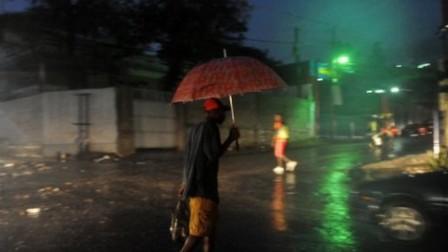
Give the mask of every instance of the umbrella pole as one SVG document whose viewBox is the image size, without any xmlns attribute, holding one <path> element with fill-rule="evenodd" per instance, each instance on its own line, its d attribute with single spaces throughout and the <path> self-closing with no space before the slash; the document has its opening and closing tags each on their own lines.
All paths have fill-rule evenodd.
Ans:
<svg viewBox="0 0 448 252">
<path fill-rule="evenodd" d="M 229 95 L 229 100 L 231 111 L 232 122 L 233 126 L 236 126 L 235 121 L 235 115 L 234 111 L 233 100 L 231 95 Z M 235 146 L 236 150 L 239 151 L 239 143 L 238 139 L 236 139 Z"/>
<path fill-rule="evenodd" d="M 235 121 L 235 116 L 233 102 L 232 95 L 229 95 L 229 100 L 231 111 L 232 122 L 233 126 L 236 126 Z M 227 58 L 227 52 L 226 48 L 223 48 L 223 57 L 226 58 Z M 236 150 L 239 151 L 239 143 L 238 138 L 235 143 L 236 145 Z"/>
<path fill-rule="evenodd" d="M 231 109 L 232 122 L 234 126 L 235 124 L 235 118 L 234 109 L 232 95 L 229 95 L 229 101 Z M 226 58 L 227 58 L 227 52 L 226 48 L 223 48 L 223 57 Z"/>
<path fill-rule="evenodd" d="M 233 123 L 235 126 L 235 115 L 234 111 L 233 100 L 231 95 L 229 95 L 229 100 L 231 111 L 232 124 Z"/>
</svg>

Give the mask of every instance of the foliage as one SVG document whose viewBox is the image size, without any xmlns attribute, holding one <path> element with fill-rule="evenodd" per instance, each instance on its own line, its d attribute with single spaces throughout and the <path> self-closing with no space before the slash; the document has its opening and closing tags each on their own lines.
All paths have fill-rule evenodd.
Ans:
<svg viewBox="0 0 448 252">
<path fill-rule="evenodd" d="M 243 38 L 243 34 L 247 29 L 246 24 L 250 8 L 247 0 L 198 0 L 194 1 L 184 0 L 168 0 L 163 2 L 160 10 L 162 35 L 160 40 L 161 48 L 159 52 L 160 57 L 168 63 L 169 70 L 165 80 L 168 88 L 173 88 L 177 82 L 186 65 L 191 65 L 209 59 L 223 56 L 223 48 L 239 45 Z"/>
<path fill-rule="evenodd" d="M 59 34 L 68 52 L 73 54 L 81 43 L 79 38 L 89 39 L 100 44 L 105 43 L 110 43 L 116 45 L 121 45 L 122 49 L 138 47 L 141 48 L 155 40 L 158 30 L 155 18 L 151 15 L 144 15 L 151 11 L 156 11 L 158 2 L 149 0 L 143 1 L 101 0 L 31 0 L 33 4 L 30 13 L 34 16 L 34 20 L 47 31 L 54 34 Z"/>
<path fill-rule="evenodd" d="M 95 72 L 104 72 L 115 76 L 130 56 L 141 55 L 152 48 L 156 48 L 159 58 L 163 60 L 168 67 L 164 81 L 166 90 L 172 90 L 186 70 L 198 63 L 223 56 L 223 48 L 227 49 L 229 56 L 242 55 L 254 57 L 272 65 L 276 62 L 268 58 L 267 52 L 242 45 L 247 26 L 247 22 L 251 8 L 247 0 L 87 0 L 27 0 L 32 4 L 30 9 L 19 17 L 21 21 L 10 26 L 19 31 L 29 47 L 39 51 L 51 44 L 51 48 L 57 48 L 56 55 L 65 55 L 66 60 L 72 61 L 68 69 L 86 68 Z M 48 54 L 41 57 L 48 58 Z"/>
<path fill-rule="evenodd" d="M 446 148 L 442 148 L 438 158 L 436 158 L 430 153 L 431 156 L 429 160 L 429 164 L 432 170 L 448 170 L 448 151 Z"/>
</svg>

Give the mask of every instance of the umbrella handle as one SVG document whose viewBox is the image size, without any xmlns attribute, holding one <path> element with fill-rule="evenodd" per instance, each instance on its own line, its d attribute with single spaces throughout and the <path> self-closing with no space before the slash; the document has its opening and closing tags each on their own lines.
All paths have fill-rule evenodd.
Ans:
<svg viewBox="0 0 448 252">
<path fill-rule="evenodd" d="M 236 126 L 235 119 L 235 115 L 234 111 L 233 100 L 231 95 L 229 95 L 229 101 L 231 110 L 231 114 L 233 126 Z M 239 141 L 237 138 L 235 142 L 235 147 L 236 151 L 239 151 Z"/>
<path fill-rule="evenodd" d="M 232 95 L 229 95 L 229 100 L 231 112 L 231 116 L 233 125 L 235 125 L 235 115 L 234 111 L 233 100 Z"/>
</svg>

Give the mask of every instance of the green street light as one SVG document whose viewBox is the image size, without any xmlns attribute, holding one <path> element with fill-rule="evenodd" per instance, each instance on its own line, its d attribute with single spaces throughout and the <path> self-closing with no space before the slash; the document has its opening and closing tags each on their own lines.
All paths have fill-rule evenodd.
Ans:
<svg viewBox="0 0 448 252">
<path fill-rule="evenodd" d="M 346 55 L 342 55 L 338 57 L 335 60 L 336 63 L 343 65 L 349 64 L 350 62 L 350 57 Z"/>
<path fill-rule="evenodd" d="M 374 93 L 379 94 L 381 94 L 387 92 L 383 89 L 376 89 L 375 91 L 374 89 Z"/>
<path fill-rule="evenodd" d="M 335 73 L 354 73 L 354 64 L 353 59 L 352 59 L 350 54 L 344 53 L 346 54 L 339 54 L 332 58 L 332 68 Z"/>
</svg>

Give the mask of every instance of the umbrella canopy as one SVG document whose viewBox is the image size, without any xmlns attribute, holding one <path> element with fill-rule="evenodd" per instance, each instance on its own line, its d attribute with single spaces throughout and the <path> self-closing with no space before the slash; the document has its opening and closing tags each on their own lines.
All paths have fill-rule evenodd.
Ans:
<svg viewBox="0 0 448 252">
<path fill-rule="evenodd" d="M 215 97 L 220 98 L 237 94 L 241 94 L 251 92 L 256 92 L 286 87 L 285 82 L 269 67 L 257 60 L 249 57 L 229 57 L 227 58 L 215 59 L 195 67 L 183 78 L 176 91 L 172 100 L 173 103 L 180 102 L 186 102 Z"/>
</svg>

